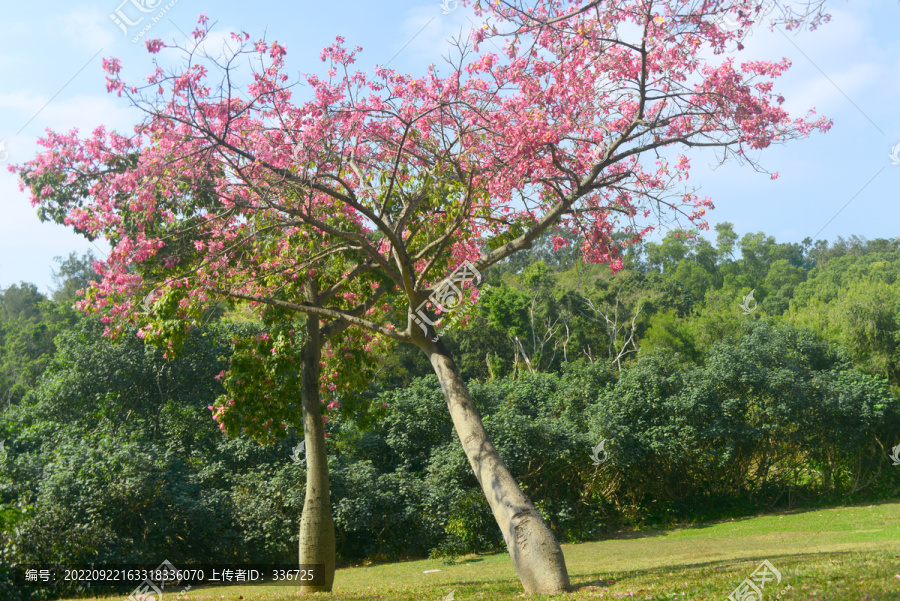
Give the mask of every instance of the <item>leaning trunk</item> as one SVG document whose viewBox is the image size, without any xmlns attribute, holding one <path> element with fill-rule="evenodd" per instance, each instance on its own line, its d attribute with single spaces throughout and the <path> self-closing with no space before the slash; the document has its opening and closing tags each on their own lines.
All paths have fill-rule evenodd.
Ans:
<svg viewBox="0 0 900 601">
<path fill-rule="evenodd" d="M 562 551 L 557 540 L 530 500 L 521 490 L 499 455 L 491 440 L 454 362 L 441 342 L 422 338 L 416 341 L 428 356 L 442 387 L 454 425 L 470 464 L 481 486 L 502 533 L 517 573 L 526 593 L 553 594 L 570 590 L 569 578 Z"/>
<path fill-rule="evenodd" d="M 318 317 L 307 316 L 307 338 L 302 354 L 301 398 L 302 402 L 306 456 L 306 491 L 299 533 L 299 563 L 324 565 L 324 579 L 321 585 L 305 585 L 301 587 L 301 593 L 322 592 L 331 592 L 333 584 L 335 569 L 335 533 L 330 498 L 328 466 L 325 445 L 324 426 L 321 413 L 319 391 L 319 364 L 321 357 L 321 341 Z"/>
</svg>

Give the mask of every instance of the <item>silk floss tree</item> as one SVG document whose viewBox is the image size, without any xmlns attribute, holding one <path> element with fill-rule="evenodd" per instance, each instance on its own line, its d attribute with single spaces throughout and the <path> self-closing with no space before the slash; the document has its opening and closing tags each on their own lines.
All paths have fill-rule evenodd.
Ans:
<svg viewBox="0 0 900 601">
<path fill-rule="evenodd" d="M 265 442 L 273 442 L 284 435 L 289 424 L 304 433 L 306 480 L 305 495 L 299 533 L 299 564 L 317 565 L 315 582 L 302 582 L 301 592 L 331 592 L 334 583 L 335 561 L 335 537 L 325 445 L 327 415 L 322 414 L 319 404 L 327 401 L 327 412 L 339 409 L 343 395 L 366 387 L 377 363 L 376 357 L 384 352 L 384 341 L 366 331 L 349 330 L 346 322 L 321 319 L 317 316 L 307 316 L 302 326 L 297 323 L 297 313 L 275 306 L 250 302 L 250 309 L 265 325 L 263 333 L 233 340 L 236 350 L 231 359 L 230 369 L 220 375 L 227 390 L 210 409 L 223 432 L 234 435 L 239 432 Z M 275 298 L 300 298 L 314 306 L 337 306 L 360 314 L 374 312 L 371 306 L 383 293 L 360 281 L 355 281 L 355 273 L 337 271 L 337 281 L 323 289 L 324 278 L 310 276 L 283 286 Z M 290 258 L 291 252 L 280 239 L 275 245 L 282 249 L 277 256 Z M 312 255 L 318 259 L 330 250 L 319 247 Z M 368 303 L 353 303 L 363 289 Z M 340 266 L 340 259 L 330 262 L 332 268 Z"/>
<path fill-rule="evenodd" d="M 456 432 L 499 526 L 525 592 L 554 593 L 571 588 L 559 542 L 506 467 L 492 443 L 455 364 L 439 336 L 446 279 L 463 265 L 473 275 L 526 248 L 542 234 L 556 232 L 556 248 L 580 238 L 583 259 L 620 269 L 622 245 L 639 242 L 662 223 L 683 218 L 704 230 L 711 201 L 685 186 L 693 149 L 712 148 L 722 157 L 762 170 L 755 156 L 760 149 L 830 128 L 830 122 L 813 114 L 792 119 L 773 83 L 789 66 L 788 60 L 734 62 L 743 33 L 757 20 L 763 2 L 707 0 L 538 1 L 535 5 L 499 0 L 474 11 L 490 22 L 457 43 L 445 77 L 434 66 L 418 78 L 376 66 L 371 75 L 351 69 L 360 51 L 346 49 L 341 38 L 321 53 L 328 74 L 304 76 L 313 98 L 295 102 L 285 67 L 285 47 L 233 32 L 236 47 L 219 60 L 148 40 L 149 52 L 186 52 L 184 68 L 168 73 L 158 68 L 143 87 L 125 85 L 118 60 L 105 61 L 109 89 L 127 97 L 147 114 L 134 136 L 114 141 L 102 130 L 86 141 L 44 139 L 48 150 L 23 168 L 29 180 L 77 178 L 77 169 L 58 157 L 67 143 L 90 148 L 107 138 L 111 161 L 139 147 L 138 158 L 110 180 L 109 189 L 92 189 L 74 201 L 54 194 L 53 186 L 32 185 L 32 202 L 78 230 L 112 237 L 115 247 L 103 266 L 103 278 L 81 302 L 117 320 L 134 312 L 132 270 L 161 254 L 173 236 L 190 238 L 203 256 L 203 269 L 183 269 L 175 259 L 163 265 L 185 310 L 198 310 L 217 298 L 231 298 L 330 320 L 419 347 L 428 357 L 441 384 Z M 327 248 L 345 247 L 346 270 L 371 273 L 372 285 L 392 298 L 388 311 L 367 314 L 337 306 L 319 306 L 284 284 L 294 276 L 311 277 L 335 257 L 320 261 L 310 274 L 295 274 L 268 253 L 246 253 L 236 241 L 255 214 L 265 214 L 267 228 L 320 238 Z M 125 239 L 115 238 L 122 217 L 139 224 L 157 219 L 156 197 L 175 198 L 178 190 L 209 194 L 200 225 L 173 209 L 164 214 L 170 236 L 139 227 Z M 815 5 L 802 12 L 777 13 L 774 18 L 792 28 L 816 25 L 825 19 Z M 233 66 L 243 53 L 257 58 L 260 66 L 243 86 Z M 210 33 L 203 16 L 193 36 L 198 44 Z M 500 55 L 485 48 L 486 40 L 504 46 Z M 222 71 L 225 79 L 212 86 L 208 74 Z M 736 17 L 739 28 L 725 27 L 725 17 Z M 477 288 L 468 288 L 466 298 L 477 301 Z"/>
</svg>

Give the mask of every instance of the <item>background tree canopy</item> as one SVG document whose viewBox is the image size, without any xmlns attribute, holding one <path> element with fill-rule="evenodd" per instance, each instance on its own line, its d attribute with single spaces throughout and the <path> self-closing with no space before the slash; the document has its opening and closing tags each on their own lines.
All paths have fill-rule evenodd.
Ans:
<svg viewBox="0 0 900 601">
<path fill-rule="evenodd" d="M 456 357 L 501 456 L 558 537 L 570 541 L 593 539 L 614 529 L 699 521 L 774 509 L 898 498 L 900 478 L 886 457 L 900 429 L 898 333 L 900 329 L 900 240 L 839 240 L 835 243 L 780 244 L 762 233 L 740 236 L 726 223 L 718 225 L 716 245 L 682 230 L 632 252 L 620 273 L 584 263 L 566 249 L 558 256 L 548 252 L 548 240 L 485 273 L 487 289 L 467 321 L 439 333 Z M 131 333 L 114 342 L 102 337 L 103 324 L 70 310 L 73 291 L 91 277 L 88 258 L 69 257 L 61 266 L 57 289 L 49 299 L 28 283 L 11 286 L 0 293 L 0 436 L 7 454 L 0 464 L 0 541 L 3 565 L 157 561 L 161 553 L 176 563 L 249 560 L 263 562 L 293 559 L 303 499 L 304 464 L 293 464 L 290 451 L 301 439 L 294 430 L 271 446 L 222 435 L 207 408 L 223 392 L 217 375 L 229 365 L 237 341 L 260 332 L 265 325 L 245 318 L 238 305 L 222 308 L 186 338 L 184 352 L 172 360 Z M 501 547 L 501 535 L 454 435 L 440 387 L 418 349 L 401 345 L 363 389 L 343 394 L 343 408 L 326 426 L 339 557 L 343 562 L 484 551 Z M 596 467 L 590 450 L 604 439 L 608 460 Z M 0 593 L 11 600 L 23 595 L 0 576 Z M 748 315 L 738 306 L 751 289 L 758 306 Z"/>
</svg>

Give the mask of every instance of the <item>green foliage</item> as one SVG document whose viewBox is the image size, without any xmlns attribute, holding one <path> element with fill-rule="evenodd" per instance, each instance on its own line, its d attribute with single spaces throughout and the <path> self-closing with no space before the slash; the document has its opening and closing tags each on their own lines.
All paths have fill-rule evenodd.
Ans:
<svg viewBox="0 0 900 601">
<path fill-rule="evenodd" d="M 78 291 L 87 289 L 92 282 L 98 282 L 100 278 L 93 268 L 93 262 L 97 259 L 90 250 L 80 257 L 75 252 L 71 252 L 66 259 L 57 256 L 54 260 L 60 264 L 59 270 L 53 272 L 52 278 L 57 287 L 53 292 L 52 299 L 57 302 L 64 304 L 72 304 L 79 298 Z"/>
<path fill-rule="evenodd" d="M 528 295 L 511 288 L 505 286 L 498 288 L 493 288 L 484 295 L 484 299 L 480 301 L 487 318 L 488 325 L 515 336 L 525 336 L 530 332 L 528 311 L 531 301 Z"/>
<path fill-rule="evenodd" d="M 47 300 L 33 284 L 23 283 L 19 285 L 13 285 L 0 292 L 0 402 L 7 406 L 20 402 L 25 393 L 34 385 L 55 352 L 54 337 L 74 322 L 75 314 L 70 310 Z"/>
<path fill-rule="evenodd" d="M 877 252 L 839 257 L 811 271 L 807 280 L 797 286 L 795 297 L 786 316 L 789 321 L 799 326 L 814 328 L 829 340 L 842 346 L 858 366 L 867 372 L 887 378 L 895 388 L 900 387 L 900 266 L 900 251 L 893 250 L 886 253 Z"/>
<path fill-rule="evenodd" d="M 336 463 L 330 466 L 333 507 L 339 554 L 346 559 L 374 558 L 379 559 L 426 555 L 440 533 L 439 527 L 423 509 L 427 493 L 424 481 L 413 476 L 402 467 L 388 473 L 380 472 L 368 461 L 357 461 L 350 464 Z"/>
<path fill-rule="evenodd" d="M 881 494 L 890 491 L 896 479 L 879 480 L 885 459 L 879 442 L 900 425 L 900 403 L 883 381 L 858 372 L 840 351 L 817 339 L 813 333 L 759 320 L 746 323 L 741 335 L 715 345 L 706 355 L 703 365 L 686 366 L 668 350 L 644 355 L 596 404 L 594 426 L 595 436 L 611 440 L 609 468 L 601 486 L 603 495 L 615 499 L 620 510 L 634 519 L 679 517 L 732 510 L 774 506 L 793 495 L 835 499 L 853 497 L 868 486 L 883 487 Z"/>
<path fill-rule="evenodd" d="M 217 398 L 217 405 L 234 409 L 220 412 L 220 423 L 224 432 L 234 437 L 244 431 L 248 436 L 271 442 L 285 437 L 288 426 L 303 431 L 303 421 L 300 395 L 302 334 L 306 330 L 301 320 L 282 310 L 270 309 L 264 312 L 268 318 L 264 328 L 247 328 L 231 337 L 234 348 L 227 371 L 216 377 L 222 378 L 226 392 Z"/>
<path fill-rule="evenodd" d="M 701 355 L 698 348 L 697 333 L 690 323 L 679 319 L 673 309 L 668 311 L 657 313 L 651 317 L 649 327 L 646 335 L 642 341 L 642 349 L 649 351 L 656 349 L 665 349 L 670 350 L 689 361 L 696 361 Z"/>
<path fill-rule="evenodd" d="M 384 473 L 400 468 L 419 475 L 425 471 L 432 449 L 453 439 L 453 427 L 447 409 L 447 405 L 440 388 L 435 386 L 431 378 L 420 378 L 413 381 L 409 387 L 382 392 L 376 399 L 375 405 L 387 405 L 383 415 L 373 427 L 360 432 L 352 420 L 341 422 L 341 438 L 347 441 L 340 444 L 342 451 L 349 457 L 359 460 L 370 460 L 375 468 Z"/>
<path fill-rule="evenodd" d="M 296 484 L 305 480 L 304 468 L 284 461 L 288 451 L 282 446 L 275 447 L 276 452 L 264 450 L 244 439 L 236 439 L 222 444 L 225 450 L 243 453 L 243 460 L 231 471 L 222 463 L 203 473 L 205 486 L 223 502 L 233 517 L 232 528 L 218 527 L 215 537 L 232 539 L 234 547 L 243 547 L 249 557 L 266 558 L 271 561 L 286 562 L 296 561 L 299 524 L 304 502 L 304 488 Z"/>
<path fill-rule="evenodd" d="M 175 361 L 167 361 L 159 350 L 144 344 L 132 332 L 115 343 L 103 337 L 103 324 L 93 319 L 83 319 L 71 330 L 60 335 L 57 341 L 60 349 L 39 386 L 30 397 L 30 406 L 20 412 L 23 423 L 39 428 L 42 423 L 63 424 L 89 431 L 103 431 L 132 440 L 150 440 L 162 436 L 188 450 L 198 441 L 192 430 L 196 423 L 180 424 L 179 420 L 185 409 L 206 409 L 211 394 L 216 393 L 214 375 L 222 368 L 220 357 L 228 351 L 223 335 L 216 339 L 216 330 L 196 331 L 186 340 L 186 355 Z"/>
<path fill-rule="evenodd" d="M 234 328 L 225 326 L 193 331 L 186 340 L 184 356 L 167 361 L 157 349 L 146 345 L 131 332 L 114 342 L 102 336 L 103 325 L 88 317 L 57 339 L 59 350 L 38 386 L 20 404 L 4 411 L 0 420 L 0 436 L 5 437 L 9 457 L 0 467 L 0 503 L 19 530 L 0 529 L 0 552 L 4 564 L 80 565 L 90 561 L 157 563 L 162 555 L 173 561 L 229 562 L 244 559 L 262 562 L 288 560 L 295 557 L 288 532 L 297 533 L 299 516 L 296 468 L 288 462 L 289 448 L 263 448 L 246 440 L 229 441 L 219 434 L 207 408 L 217 394 L 215 376 L 222 369 Z M 261 507 L 272 497 L 250 493 L 253 474 L 268 473 L 263 491 L 290 499 L 277 511 Z M 58 588 L 54 594 L 75 591 Z"/>
<path fill-rule="evenodd" d="M 502 543 L 502 534 L 493 517 L 489 506 L 482 492 L 477 489 L 470 489 L 459 495 L 453 502 L 447 514 L 445 530 L 449 536 L 440 546 L 432 551 L 433 556 L 459 555 L 482 552 L 497 549 Z"/>
<path fill-rule="evenodd" d="M 719 224 L 715 245 L 681 231 L 629 252 L 625 267 L 617 273 L 578 261 L 577 240 L 554 255 L 549 238 L 485 273 L 480 300 L 464 309 L 468 322 L 438 332 L 456 359 L 495 446 L 547 522 L 562 540 L 581 541 L 620 525 L 645 525 L 750 513 L 771 508 L 893 498 L 900 494 L 900 471 L 887 469 L 886 452 L 900 428 L 900 292 L 899 241 L 781 244 L 761 233 L 738 236 L 730 224 Z M 216 313 L 197 311 L 186 318 L 178 292 L 166 291 L 151 304 L 143 341 L 125 327 L 115 341 L 102 337 L 104 325 L 45 298 L 33 285 L 21 284 L 0 293 L 0 435 L 8 454 L 0 466 L 0 554 L 3 567 L 33 560 L 70 564 L 100 558 L 154 563 L 162 554 L 174 561 L 294 560 L 303 501 L 304 467 L 289 460 L 301 426 L 297 371 L 305 324 L 284 311 L 267 309 L 241 324 L 215 322 Z M 384 360 L 348 331 L 330 341 L 327 370 L 341 387 L 329 396 L 343 405 L 329 414 L 327 443 L 339 557 L 346 561 L 489 551 L 504 544 L 447 415 L 446 402 L 426 358 L 409 344 L 395 348 Z M 70 255 L 58 272 L 58 298 L 69 305 L 88 273 L 88 259 Z M 232 438 L 223 437 L 209 412 L 232 401 L 238 409 L 222 421 Z M 610 456 L 599 467 L 591 462 L 591 451 L 602 439 Z M 759 307 L 746 316 L 739 304 L 752 289 Z M 452 189 L 432 201 L 453 207 Z M 12 596 L 0 567 L 0 596 Z M 247 435 L 274 444 L 254 444 Z"/>
</svg>

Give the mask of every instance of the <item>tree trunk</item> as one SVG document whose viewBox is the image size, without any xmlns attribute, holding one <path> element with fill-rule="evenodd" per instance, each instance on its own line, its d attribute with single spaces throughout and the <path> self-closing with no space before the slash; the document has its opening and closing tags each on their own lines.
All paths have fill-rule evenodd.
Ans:
<svg viewBox="0 0 900 601">
<path fill-rule="evenodd" d="M 441 341 L 434 341 L 424 337 L 416 337 L 416 342 L 426 353 L 440 382 L 456 430 L 470 464 L 481 486 L 502 533 L 518 576 L 526 593 L 553 594 L 570 590 L 570 583 L 562 551 L 556 538 L 530 500 L 522 491 L 502 460 L 492 442 L 454 362 Z"/>
<path fill-rule="evenodd" d="M 299 532 L 299 564 L 318 564 L 326 566 L 323 585 L 303 585 L 300 593 L 330 592 L 333 586 L 335 569 L 335 530 L 330 500 L 329 475 L 325 445 L 324 426 L 320 409 L 319 380 L 322 343 L 319 328 L 319 318 L 310 314 L 307 318 L 307 339 L 302 352 L 301 398 L 302 402 L 307 480 L 305 498 Z"/>
</svg>

